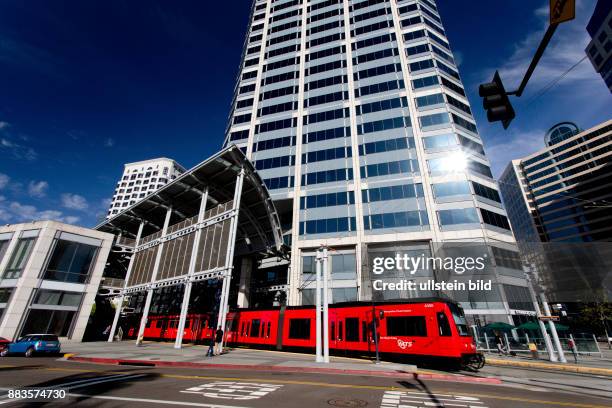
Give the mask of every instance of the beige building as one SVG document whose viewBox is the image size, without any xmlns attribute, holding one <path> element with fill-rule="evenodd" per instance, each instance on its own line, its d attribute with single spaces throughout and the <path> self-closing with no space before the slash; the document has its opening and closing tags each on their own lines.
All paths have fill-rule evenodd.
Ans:
<svg viewBox="0 0 612 408">
<path fill-rule="evenodd" d="M 86 327 L 113 240 L 113 235 L 89 229 L 52 221 L 37 221 L 37 222 L 0 226 L 0 336 L 11 340 L 28 333 L 55 333 L 63 340 L 81 341 Z"/>
</svg>

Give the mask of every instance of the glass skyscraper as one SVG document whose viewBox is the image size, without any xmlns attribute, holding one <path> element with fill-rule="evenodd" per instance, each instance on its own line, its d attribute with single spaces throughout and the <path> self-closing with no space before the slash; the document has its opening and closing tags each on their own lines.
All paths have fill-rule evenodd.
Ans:
<svg viewBox="0 0 612 408">
<path fill-rule="evenodd" d="M 538 242 L 592 242 L 603 241 L 608 242 L 612 240 L 612 231 L 609 200 L 611 195 L 612 167 L 612 121 L 609 120 L 583 132 L 572 122 L 563 122 L 555 125 L 546 134 L 544 138 L 545 148 L 509 164 L 500 179 L 502 192 L 514 229 L 515 235 L 520 244 Z"/>
<path fill-rule="evenodd" d="M 491 256 L 498 260 L 497 285 L 491 294 L 478 299 L 460 299 L 468 314 L 511 315 L 512 304 L 523 304 L 528 293 L 520 270 L 511 269 L 518 257 L 511 231 L 436 4 L 433 0 L 254 0 L 224 145 L 236 143 L 253 162 L 269 189 L 283 224 L 286 243 L 291 246 L 291 262 L 254 266 L 252 281 L 258 281 L 260 293 L 267 280 L 274 290 L 285 288 L 289 305 L 313 303 L 314 250 L 322 244 L 331 248 L 332 301 L 336 302 L 430 295 L 432 293 L 374 293 L 372 287 L 371 259 L 376 255 L 432 253 L 438 243 L 486 243 L 496 248 Z"/>
</svg>

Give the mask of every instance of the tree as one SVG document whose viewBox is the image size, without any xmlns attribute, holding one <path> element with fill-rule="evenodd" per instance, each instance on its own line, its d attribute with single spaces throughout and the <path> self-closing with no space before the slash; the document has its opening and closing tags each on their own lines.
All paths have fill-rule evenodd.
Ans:
<svg viewBox="0 0 612 408">
<path fill-rule="evenodd" d="M 605 334 L 607 340 L 609 337 L 609 333 L 608 322 L 612 316 L 612 303 L 608 302 L 595 302 L 591 303 L 585 303 L 580 309 L 580 315 L 578 319 L 583 325 L 592 329 L 597 334 Z"/>
</svg>

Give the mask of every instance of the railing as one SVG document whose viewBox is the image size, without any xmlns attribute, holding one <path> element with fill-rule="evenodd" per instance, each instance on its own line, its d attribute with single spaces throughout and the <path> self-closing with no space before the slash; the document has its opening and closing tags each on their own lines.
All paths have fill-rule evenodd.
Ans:
<svg viewBox="0 0 612 408">
<path fill-rule="evenodd" d="M 566 337 L 559 338 L 563 351 L 570 354 L 575 351 L 578 356 L 589 356 L 598 355 L 603 359 L 603 354 L 596 339 L 595 335 L 591 335 L 576 337 L 569 333 Z M 528 335 L 520 336 L 515 338 L 505 332 L 502 338 L 505 352 L 509 353 L 513 352 L 518 353 L 531 353 L 529 346 L 530 343 L 535 344 L 537 352 L 546 352 L 546 346 L 543 338 L 528 337 Z M 475 338 L 478 350 L 486 352 L 496 352 L 498 351 L 495 339 L 496 338 L 485 333 Z M 575 346 L 573 351 L 569 343 L 573 341 Z"/>
<path fill-rule="evenodd" d="M 123 288 L 124 286 L 125 280 L 123 279 L 106 277 L 102 277 L 100 286 L 104 287 L 117 288 Z"/>
<path fill-rule="evenodd" d="M 115 245 L 123 246 L 134 247 L 135 245 L 135 240 L 131 238 L 120 236 L 116 238 Z"/>
</svg>

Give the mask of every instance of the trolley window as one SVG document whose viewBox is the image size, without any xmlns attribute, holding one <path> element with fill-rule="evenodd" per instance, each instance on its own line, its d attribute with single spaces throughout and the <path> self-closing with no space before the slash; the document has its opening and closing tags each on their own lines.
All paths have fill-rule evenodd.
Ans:
<svg viewBox="0 0 612 408">
<path fill-rule="evenodd" d="M 156 328 L 162 328 L 163 320 L 157 320 L 156 323 Z"/>
<path fill-rule="evenodd" d="M 265 336 L 269 338 L 271 334 L 271 322 L 268 322 L 267 325 L 267 333 L 268 334 Z"/>
<path fill-rule="evenodd" d="M 332 322 L 331 325 L 331 339 L 335 341 L 336 340 L 335 331 L 335 322 Z"/>
<path fill-rule="evenodd" d="M 152 320 L 148 319 L 145 327 L 148 328 L 150 328 L 152 323 Z"/>
<path fill-rule="evenodd" d="M 368 341 L 367 336 L 367 323 L 364 321 L 362 321 L 362 340 L 363 342 L 367 342 Z"/>
<path fill-rule="evenodd" d="M 468 329 L 467 322 L 464 315 L 463 309 L 459 306 L 450 302 L 448 305 L 451 311 L 458 332 L 460 336 L 470 336 Z"/>
<path fill-rule="evenodd" d="M 290 319 L 289 326 L 289 338 L 294 339 L 310 339 L 310 319 L 300 318 Z"/>
<path fill-rule="evenodd" d="M 260 337 L 260 333 L 261 321 L 260 319 L 253 319 L 251 323 L 251 327 L 250 334 L 251 337 Z"/>
<path fill-rule="evenodd" d="M 230 327 L 229 331 L 236 332 L 238 328 L 238 321 L 237 319 L 234 319 L 230 320 Z"/>
<path fill-rule="evenodd" d="M 185 327 L 185 329 L 189 329 L 191 324 L 191 320 L 186 320 L 185 323 L 184 329 Z"/>
<path fill-rule="evenodd" d="M 359 340 L 359 319 L 357 318 L 347 318 L 345 319 L 346 325 L 346 341 L 353 342 L 358 342 Z"/>
<path fill-rule="evenodd" d="M 426 324 L 426 320 L 424 316 L 405 316 L 401 317 L 387 317 L 387 335 L 392 336 L 418 336 L 423 337 L 427 336 Z"/>
<path fill-rule="evenodd" d="M 450 324 L 446 315 L 444 312 L 438 312 L 437 315 L 437 319 L 439 331 L 439 335 L 444 337 L 452 335 L 451 330 Z"/>
</svg>

